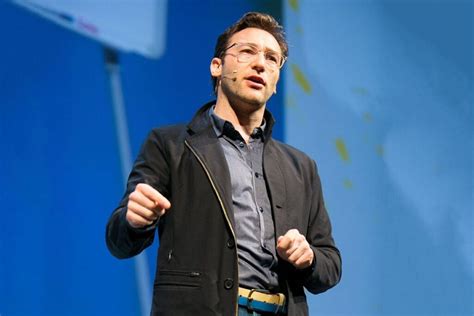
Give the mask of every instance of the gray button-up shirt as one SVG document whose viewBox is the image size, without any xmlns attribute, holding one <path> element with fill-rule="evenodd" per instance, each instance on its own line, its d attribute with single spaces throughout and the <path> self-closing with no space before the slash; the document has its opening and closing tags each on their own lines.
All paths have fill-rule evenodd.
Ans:
<svg viewBox="0 0 474 316">
<path fill-rule="evenodd" d="M 216 115 L 211 106 L 209 113 L 215 132 L 218 137 L 226 158 L 231 178 L 233 207 L 239 264 L 239 285 L 246 288 L 263 289 L 272 291 L 278 288 L 278 280 L 276 272 L 277 260 L 275 245 L 275 234 L 271 206 L 263 173 L 263 155 L 265 123 L 253 131 L 247 145 L 238 131 L 236 131 L 231 123 L 222 119 Z"/>
</svg>

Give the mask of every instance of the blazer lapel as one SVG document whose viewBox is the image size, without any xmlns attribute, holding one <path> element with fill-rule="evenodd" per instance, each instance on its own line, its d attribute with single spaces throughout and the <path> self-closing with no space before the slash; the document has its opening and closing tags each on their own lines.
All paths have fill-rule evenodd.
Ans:
<svg viewBox="0 0 474 316">
<path fill-rule="evenodd" d="M 208 127 L 199 131 L 198 133 L 188 136 L 187 141 L 209 172 L 209 175 L 218 192 L 223 202 L 226 214 L 230 221 L 232 226 L 231 229 L 234 230 L 235 225 L 232 204 L 232 192 L 230 175 L 224 153 L 217 137 L 211 125 L 208 125 Z"/>
</svg>

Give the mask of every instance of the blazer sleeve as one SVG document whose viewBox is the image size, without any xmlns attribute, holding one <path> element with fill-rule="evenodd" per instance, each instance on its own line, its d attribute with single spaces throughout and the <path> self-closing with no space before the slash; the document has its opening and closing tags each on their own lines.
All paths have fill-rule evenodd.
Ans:
<svg viewBox="0 0 474 316">
<path fill-rule="evenodd" d="M 148 136 L 141 148 L 128 179 L 126 191 L 121 201 L 110 217 L 106 227 L 106 243 L 109 250 L 116 258 L 128 258 L 137 255 L 147 247 L 152 244 L 157 226 L 156 222 L 147 227 L 138 229 L 131 226 L 125 218 L 129 195 L 139 183 L 146 183 L 153 187 L 166 197 L 169 198 L 168 186 L 169 182 L 169 163 L 165 149 L 164 143 L 160 137 L 158 130 L 152 130 Z"/>
<path fill-rule="evenodd" d="M 317 170 L 316 164 L 313 162 L 314 168 L 312 174 L 312 191 L 310 217 L 308 225 L 307 236 L 306 236 L 315 255 L 313 265 L 309 267 L 304 280 L 304 285 L 311 293 L 315 294 L 323 292 L 333 287 L 340 281 L 342 273 L 342 262 L 340 252 L 336 246 L 332 236 L 332 228 L 329 216 L 325 206 L 322 191 L 321 182 Z"/>
</svg>

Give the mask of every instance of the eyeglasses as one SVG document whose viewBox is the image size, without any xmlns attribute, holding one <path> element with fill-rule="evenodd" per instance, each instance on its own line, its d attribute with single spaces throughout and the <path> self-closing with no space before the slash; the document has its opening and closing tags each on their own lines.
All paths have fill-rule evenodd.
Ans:
<svg viewBox="0 0 474 316">
<path fill-rule="evenodd" d="M 286 60 L 281 54 L 272 50 L 265 50 L 259 49 L 257 45 L 250 43 L 242 43 L 236 42 L 225 49 L 222 55 L 230 55 L 236 57 L 238 62 L 245 63 L 254 61 L 257 57 L 259 52 L 263 52 L 265 59 L 265 63 L 271 70 L 281 69 Z M 230 49 L 235 47 L 236 53 L 231 53 L 225 52 Z"/>
</svg>

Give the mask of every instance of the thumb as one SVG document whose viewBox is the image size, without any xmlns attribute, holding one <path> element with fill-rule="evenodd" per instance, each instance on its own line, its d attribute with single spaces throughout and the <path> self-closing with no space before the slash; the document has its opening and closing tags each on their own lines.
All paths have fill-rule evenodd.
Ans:
<svg viewBox="0 0 474 316">
<path fill-rule="evenodd" d="M 280 236 L 278 239 L 277 247 L 281 249 L 288 249 L 291 245 L 291 239 L 287 236 Z"/>
<path fill-rule="evenodd" d="M 169 209 L 171 207 L 171 203 L 170 202 L 167 198 L 163 197 L 164 198 L 160 201 L 159 205 L 160 204 L 162 208 L 167 209 Z"/>
<path fill-rule="evenodd" d="M 155 204 L 155 208 L 162 209 L 168 209 L 171 207 L 171 203 L 170 202 L 167 198 L 157 191 L 155 192 L 157 193 L 153 198 Z"/>
</svg>

